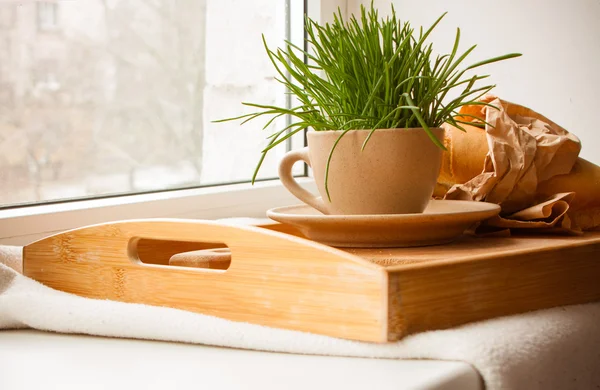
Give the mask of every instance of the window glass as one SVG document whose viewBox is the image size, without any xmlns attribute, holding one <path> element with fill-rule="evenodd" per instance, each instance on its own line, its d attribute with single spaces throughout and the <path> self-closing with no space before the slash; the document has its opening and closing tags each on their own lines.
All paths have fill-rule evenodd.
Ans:
<svg viewBox="0 0 600 390">
<path fill-rule="evenodd" d="M 161 190 L 250 180 L 269 133 L 285 125 L 285 117 L 261 131 L 263 124 L 256 121 L 240 126 L 239 122 L 214 123 L 213 121 L 252 112 L 240 102 L 245 101 L 283 105 L 286 101 L 285 92 L 275 80 L 275 72 L 265 53 L 261 33 L 272 47 L 280 46 L 290 34 L 292 19 L 302 20 L 302 10 L 295 12 L 285 0 L 59 0 L 40 2 L 0 2 L 0 177 L 0 206 L 92 196 Z M 301 146 L 303 140 L 295 139 L 292 145 L 284 145 L 268 154 L 258 178 L 276 178 L 278 161 L 290 147 Z"/>
<path fill-rule="evenodd" d="M 38 28 L 41 30 L 50 30 L 58 28 L 58 4 L 54 2 L 37 2 L 37 14 Z"/>
</svg>

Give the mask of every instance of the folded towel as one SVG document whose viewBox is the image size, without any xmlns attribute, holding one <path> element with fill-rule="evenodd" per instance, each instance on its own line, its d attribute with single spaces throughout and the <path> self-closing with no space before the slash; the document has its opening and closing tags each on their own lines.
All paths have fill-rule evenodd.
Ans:
<svg viewBox="0 0 600 390">
<path fill-rule="evenodd" d="M 171 341 L 280 352 L 342 356 L 354 356 L 397 359 L 430 359 L 463 361 L 469 363 L 479 371 L 488 389 L 583 389 L 600 388 L 600 303 L 563 307 L 484 321 L 446 330 L 425 332 L 407 337 L 398 342 L 383 344 L 372 344 L 230 321 L 175 309 L 84 298 L 51 289 L 20 274 L 21 264 L 19 248 L 0 247 L 0 329 L 30 328 L 56 332 Z"/>
</svg>

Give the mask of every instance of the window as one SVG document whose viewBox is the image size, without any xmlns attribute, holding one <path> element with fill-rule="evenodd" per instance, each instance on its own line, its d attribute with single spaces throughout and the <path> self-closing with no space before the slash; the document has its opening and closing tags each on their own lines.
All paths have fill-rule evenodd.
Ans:
<svg viewBox="0 0 600 390">
<path fill-rule="evenodd" d="M 58 4 L 54 2 L 37 2 L 37 21 L 39 30 L 53 30 L 57 29 L 58 25 Z"/>
<path fill-rule="evenodd" d="M 244 101 L 285 104 L 286 96 L 265 53 L 261 33 L 272 47 L 280 46 L 285 38 L 302 42 L 303 2 L 296 0 L 180 0 L 94 0 L 76 1 L 59 0 L 52 2 L 19 2 L 19 16 L 10 29 L 0 31 L 0 59 L 10 59 L 0 62 L 0 80 L 4 90 L 0 97 L 0 207 L 94 196 L 126 194 L 249 181 L 270 131 L 285 125 L 285 117 L 261 132 L 262 123 L 249 123 L 241 127 L 238 122 L 213 123 L 218 119 L 237 116 L 251 111 L 240 104 Z M 304 146 L 302 136 L 268 155 L 257 178 L 268 179 L 277 177 L 277 162 L 289 148 Z M 56 30 L 60 24 L 60 34 L 31 34 L 37 30 Z M 0 4 L 2 10 L 15 4 Z"/>
<path fill-rule="evenodd" d="M 158 217 L 211 219 L 230 217 L 264 217 L 267 209 L 299 202 L 276 180 L 263 180 L 251 186 L 248 182 L 267 133 L 259 130 L 260 126 L 240 128 L 236 122 L 215 126 L 210 120 L 245 113 L 239 101 L 261 98 L 285 99 L 268 73 L 259 33 L 266 32 L 268 43 L 275 47 L 285 36 L 301 46 L 304 38 L 303 11 L 316 20 L 328 21 L 339 5 L 346 13 L 346 0 L 185 0 L 177 3 L 188 11 L 187 28 L 205 32 L 205 75 L 203 123 L 204 142 L 200 180 L 180 185 L 165 185 L 163 176 L 156 176 L 152 186 L 158 190 L 138 194 L 138 174 L 167 149 L 185 163 L 187 155 L 177 149 L 178 139 L 167 139 L 168 143 L 155 147 L 155 128 L 140 133 L 123 131 L 117 141 L 128 142 L 126 151 L 110 145 L 103 119 L 116 121 L 124 116 L 139 117 L 141 95 L 155 102 L 165 88 L 163 79 L 172 80 L 172 75 L 161 72 L 153 47 L 168 47 L 162 57 L 169 65 L 177 62 L 170 56 L 177 46 L 169 47 L 169 35 L 164 32 L 160 43 L 155 38 L 161 34 L 141 34 L 148 19 L 139 16 L 158 9 L 152 5 L 168 5 L 171 0 L 59 0 L 61 34 L 36 34 L 36 8 L 33 2 L 0 0 L 0 10 L 12 5 L 15 10 L 11 33 L 0 30 L 0 181 L 0 245 L 24 245 L 54 233 L 87 225 L 119 220 Z M 276 178 L 276 162 L 290 146 L 294 148 L 305 146 L 301 136 L 274 153 L 261 172 L 261 179 Z M 118 160 L 120 169 L 113 175 L 95 174 L 94 165 L 110 170 L 105 161 Z M 150 161 L 132 161 L 128 154 L 156 147 Z M 205 3 L 207 20 L 195 17 L 188 3 Z M 103 188 L 80 188 L 98 176 L 106 178 Z M 316 194 L 315 182 L 309 178 L 299 178 L 299 184 Z M 138 100 L 130 102 L 122 94 L 135 87 Z M 158 107 L 165 111 L 173 97 L 165 93 Z M 126 79 L 136 65 L 140 81 Z M 156 121 L 155 104 L 150 106 L 150 122 Z M 99 18 L 105 4 L 111 20 Z M 252 77 L 227 77 L 243 71 Z M 213 186 L 232 180 L 244 183 Z M 59 106 L 67 116 L 51 112 Z M 131 181 L 118 178 L 130 172 Z M 187 185 L 193 188 L 161 191 Z M 238 176 L 231 175 L 235 167 L 241 171 Z M 117 102 L 123 103 L 121 110 L 116 110 Z M 104 159 L 97 164 L 99 151 Z M 85 113 L 93 121 L 86 124 Z M 298 163 L 298 174 L 305 174 Z M 264 95 L 271 87 L 273 95 Z M 103 196 L 117 192 L 124 195 Z M 168 24 L 160 24 L 166 32 Z M 154 75 L 160 82 L 152 83 Z"/>
</svg>

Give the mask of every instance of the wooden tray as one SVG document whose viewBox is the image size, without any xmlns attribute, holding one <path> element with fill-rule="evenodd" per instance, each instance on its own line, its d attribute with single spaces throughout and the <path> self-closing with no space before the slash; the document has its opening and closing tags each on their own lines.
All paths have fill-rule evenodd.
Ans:
<svg viewBox="0 0 600 390">
<path fill-rule="evenodd" d="M 297 231 L 285 224 L 260 227 L 231 226 L 207 221 L 173 220 L 139 220 L 91 226 L 54 235 L 24 247 L 24 274 L 53 288 L 86 297 L 172 307 L 235 320 L 344 338 L 376 342 L 392 341 L 414 332 L 446 328 L 478 320 L 556 306 L 600 300 L 600 232 L 588 233 L 581 237 L 464 238 L 452 244 L 441 246 L 394 249 L 349 249 L 345 251 L 322 245 L 300 237 Z M 226 270 L 179 267 L 167 265 L 172 255 L 182 252 L 226 246 L 230 248 L 233 260 Z"/>
</svg>

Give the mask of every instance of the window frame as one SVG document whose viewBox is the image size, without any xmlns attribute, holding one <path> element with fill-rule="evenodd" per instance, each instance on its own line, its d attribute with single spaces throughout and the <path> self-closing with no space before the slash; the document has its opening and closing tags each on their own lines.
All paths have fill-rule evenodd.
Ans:
<svg viewBox="0 0 600 390">
<path fill-rule="evenodd" d="M 266 211 L 271 208 L 300 202 L 283 187 L 278 179 L 259 181 L 253 185 L 249 183 L 233 184 L 118 196 L 77 200 L 9 208 L 0 210 L 0 245 L 24 245 L 55 233 L 84 226 L 120 220 L 155 218 L 215 219 L 237 217 L 265 218 Z M 305 13 L 313 19 L 322 22 L 328 22 L 339 7 L 345 16 L 349 0 L 304 0 Z M 306 169 L 304 177 L 297 178 L 300 185 L 311 192 L 316 192 L 316 186 Z"/>
</svg>

